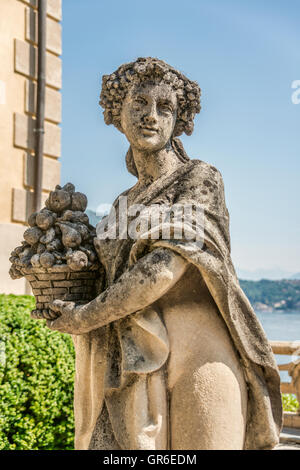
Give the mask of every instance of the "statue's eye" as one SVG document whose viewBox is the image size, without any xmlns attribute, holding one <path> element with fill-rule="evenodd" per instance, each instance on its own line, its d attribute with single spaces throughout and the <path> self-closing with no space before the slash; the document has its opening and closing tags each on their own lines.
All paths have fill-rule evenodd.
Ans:
<svg viewBox="0 0 300 470">
<path fill-rule="evenodd" d="M 159 109 L 163 112 L 168 112 L 172 113 L 173 111 L 173 107 L 171 103 L 167 102 L 163 102 L 159 103 Z"/>
<path fill-rule="evenodd" d="M 136 97 L 134 101 L 135 104 L 144 106 L 145 105 L 147 104 L 145 99 L 141 97 Z"/>
</svg>

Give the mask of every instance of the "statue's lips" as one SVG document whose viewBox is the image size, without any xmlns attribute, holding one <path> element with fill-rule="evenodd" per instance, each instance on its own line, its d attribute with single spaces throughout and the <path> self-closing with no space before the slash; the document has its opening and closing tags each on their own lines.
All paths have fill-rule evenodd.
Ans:
<svg viewBox="0 0 300 470">
<path fill-rule="evenodd" d="M 152 136 L 156 134 L 157 132 L 158 134 L 158 129 L 156 128 L 145 126 L 140 126 L 141 130 L 142 130 L 143 134 L 150 136 Z"/>
</svg>

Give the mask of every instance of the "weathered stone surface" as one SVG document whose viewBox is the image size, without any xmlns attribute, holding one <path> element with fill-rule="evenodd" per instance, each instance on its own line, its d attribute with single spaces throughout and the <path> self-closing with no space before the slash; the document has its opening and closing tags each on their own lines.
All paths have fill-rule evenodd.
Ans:
<svg viewBox="0 0 300 470">
<path fill-rule="evenodd" d="M 82 294 L 78 294 L 72 293 L 74 294 L 67 294 L 64 296 L 64 300 L 67 301 L 73 301 L 77 300 L 78 301 L 83 300 L 83 296 L 84 297 Z"/>
<path fill-rule="evenodd" d="M 22 189 L 18 189 L 14 188 L 13 191 L 13 208 L 12 219 L 17 222 L 25 222 L 30 214 L 33 210 L 33 197 L 31 193 Z"/>
<path fill-rule="evenodd" d="M 18 40 L 20 39 L 15 39 L 15 71 L 24 75 L 31 78 L 36 78 L 36 51 L 34 46 L 24 41 Z"/>
<path fill-rule="evenodd" d="M 39 280 L 64 280 L 66 277 L 67 276 L 63 273 L 46 273 L 41 274 L 38 274 L 37 276 Z"/>
<path fill-rule="evenodd" d="M 59 21 L 61 21 L 62 17 L 62 0 L 48 0 L 47 3 L 47 14 L 55 19 Z"/>
<path fill-rule="evenodd" d="M 73 184 L 68 183 L 61 188 L 58 184 L 54 191 L 50 192 L 43 208 L 38 212 L 32 213 L 28 219 L 29 228 L 23 234 L 24 242 L 13 251 L 10 259 L 12 264 L 9 275 L 14 278 L 25 276 L 29 281 L 37 302 L 40 306 L 37 310 L 32 312 L 33 318 L 40 319 L 40 318 L 53 319 L 53 315 L 49 310 L 49 304 L 54 300 L 65 299 L 66 294 L 69 301 L 92 300 L 96 294 L 96 283 L 99 277 L 98 264 L 96 260 L 96 253 L 93 247 L 94 228 L 89 224 L 89 217 L 84 213 L 87 203 L 87 197 L 80 192 L 76 192 Z M 70 275 L 78 271 L 81 275 L 81 270 L 89 275 L 89 279 L 72 279 Z M 20 196 L 28 195 L 30 200 L 26 205 L 32 204 L 33 193 L 28 191 L 21 191 Z M 29 210 L 24 207 L 21 215 L 23 219 L 25 210 Z M 27 155 L 28 159 L 32 160 L 36 157 Z M 87 262 L 82 264 L 82 258 Z"/>
<path fill-rule="evenodd" d="M 42 295 L 42 293 L 41 289 L 32 288 L 32 291 L 35 296 L 40 295 Z"/>
<path fill-rule="evenodd" d="M 38 303 L 40 303 L 51 302 L 53 299 L 54 298 L 50 295 L 41 295 L 43 296 L 38 296 L 37 299 Z"/>
<path fill-rule="evenodd" d="M 23 148 L 27 150 L 34 151 L 34 144 L 35 146 L 34 135 L 35 122 L 32 117 L 23 115 L 15 112 L 14 119 L 14 145 L 17 147 Z M 56 125 L 49 122 L 45 122 L 44 129 L 45 129 L 44 140 L 44 154 L 54 157 L 59 157 L 61 152 L 60 142 L 61 138 L 61 129 Z"/>
<path fill-rule="evenodd" d="M 47 155 L 55 157 L 59 157 L 61 154 L 61 130 L 58 126 L 48 122 L 45 122 L 44 148 L 44 154 Z"/>
<path fill-rule="evenodd" d="M 68 289 L 66 288 L 59 288 L 55 287 L 57 288 L 45 289 L 43 289 L 43 294 L 50 295 L 59 295 L 64 294 L 68 292 Z"/>
<path fill-rule="evenodd" d="M 34 8 L 37 8 L 37 1 L 39 0 L 19 0 L 26 4 Z"/>
<path fill-rule="evenodd" d="M 70 278 L 73 279 L 89 279 L 93 278 L 93 273 L 87 272 L 73 272 L 75 273 L 70 273 Z"/>
<path fill-rule="evenodd" d="M 14 146 L 19 147 L 33 151 L 34 149 L 34 123 L 33 119 L 24 115 L 15 112 L 14 119 Z"/>
<path fill-rule="evenodd" d="M 53 190 L 60 180 L 60 169 L 61 165 L 60 162 L 50 158 L 44 157 L 43 162 L 43 174 L 42 185 L 43 189 L 48 191 Z M 33 189 L 34 185 L 34 156 L 29 154 L 24 154 L 24 185 Z"/>
<path fill-rule="evenodd" d="M 25 13 L 25 38 L 26 40 L 35 44 L 37 43 L 37 12 L 32 8 L 26 8 Z"/>
<path fill-rule="evenodd" d="M 300 410 L 298 413 L 294 412 L 284 412 L 284 425 L 285 427 L 296 428 L 300 429 Z"/>
<path fill-rule="evenodd" d="M 69 267 L 67 265 L 63 264 L 64 265 L 56 265 L 51 268 L 48 269 L 48 272 L 52 273 L 59 273 L 63 272 L 65 273 L 69 273 L 70 271 Z"/>
<path fill-rule="evenodd" d="M 62 17 L 62 1 L 60 0 L 47 0 L 47 15 L 57 20 L 57 21 L 61 21 Z M 37 7 L 37 1 L 39 0 L 19 0 L 21 1 L 25 4 L 26 4 L 36 9 Z"/>
<path fill-rule="evenodd" d="M 12 212 L 12 220 L 18 222 L 27 222 L 29 216 L 33 211 L 33 193 L 29 191 L 23 189 L 13 188 L 13 192 L 12 197 L 13 201 Z M 48 195 L 42 192 L 42 203 L 43 205 Z"/>
<path fill-rule="evenodd" d="M 98 352 L 92 355 L 90 341 L 84 350 L 100 367 L 95 374 L 87 372 L 80 360 L 83 344 L 79 337 L 75 344 L 77 355 L 77 395 L 75 399 L 75 414 L 77 426 L 76 447 L 82 449 L 232 449 L 272 447 L 277 443 L 281 422 L 281 401 L 277 368 L 266 338 L 251 308 L 233 277 L 228 241 L 229 237 L 222 178 L 215 168 L 203 162 L 190 162 L 180 142 L 173 137 L 183 133 L 192 134 L 194 115 L 200 111 L 200 89 L 196 84 L 160 60 L 139 58 L 135 63 L 125 64 L 112 74 L 104 76 L 100 102 L 104 110 L 105 123 L 114 125 L 125 134 L 130 144 L 126 159 L 127 167 L 140 181 L 126 193 L 128 205 L 142 203 L 149 205 L 158 201 L 162 204 L 176 202 L 184 204 L 192 200 L 214 216 L 214 220 L 204 219 L 207 232 L 220 251 L 211 257 L 188 240 L 177 242 L 160 236 L 157 241 L 144 242 L 147 233 L 141 233 L 137 241 L 95 240 L 99 256 L 105 263 L 109 287 L 90 304 L 84 307 L 84 321 L 77 309 L 78 320 L 56 320 L 62 331 L 77 333 L 92 330 L 108 324 L 113 328 L 103 342 L 103 350 L 99 349 L 100 336 L 93 331 L 90 338 Z M 104 374 L 114 382 L 115 363 L 119 363 L 117 390 L 110 395 L 105 395 L 105 380 L 102 384 L 105 404 L 99 398 L 99 383 L 88 403 L 83 388 Z M 82 414 L 87 405 L 91 416 L 96 408 L 103 410 L 91 427 Z M 109 375 L 105 364 L 107 340 L 115 362 Z M 136 323 L 143 328 L 145 324 L 153 328 L 151 339 L 135 327 Z M 140 354 L 147 343 L 151 360 L 145 354 L 141 362 Z M 244 364 L 251 364 L 250 356 L 255 364 L 249 376 Z M 250 383 L 255 396 L 249 397 L 245 377 Z M 91 430 L 88 437 L 79 430 L 88 425 Z M 157 425 L 151 427 L 151 437 L 147 430 L 150 422 Z M 127 385 L 122 387 L 122 369 Z M 117 351 L 122 351 L 122 360 L 118 361 Z M 246 427 L 248 418 L 256 425 Z M 226 323 L 238 327 L 227 330 Z M 149 409 L 155 409 L 155 414 L 148 415 Z M 128 272 L 128 259 L 133 269 Z M 147 377 L 143 376 L 147 364 Z M 261 377 L 258 381 L 256 367 Z M 267 368 L 269 376 L 263 377 Z"/>
<path fill-rule="evenodd" d="M 91 291 L 92 287 L 81 286 L 79 287 L 72 287 L 70 290 L 71 293 L 85 293 L 89 291 Z"/>
<path fill-rule="evenodd" d="M 45 281 L 35 281 L 31 283 L 31 286 L 34 288 L 47 288 L 51 287 L 51 284 L 49 280 Z M 32 279 L 32 276 L 27 276 L 31 279 L 27 279 L 30 280 Z"/>
<path fill-rule="evenodd" d="M 47 53 L 46 58 L 46 83 L 50 86 L 55 87 L 53 88 L 60 89 L 62 86 L 62 62 L 60 58 L 50 53 Z"/>
<path fill-rule="evenodd" d="M 39 273 L 44 273 L 45 271 L 45 269 L 41 267 L 40 268 L 36 267 L 25 267 L 27 268 L 22 268 L 22 270 L 27 276 L 27 274 L 32 275 L 32 273 L 34 273 L 36 277 Z"/>
<path fill-rule="evenodd" d="M 45 106 L 45 119 L 51 121 L 55 123 L 61 123 L 61 111 L 62 101 L 60 92 L 49 87 L 46 87 Z M 36 111 L 36 84 L 32 81 L 27 80 L 25 87 L 25 110 L 27 114 L 35 115 Z"/>
<path fill-rule="evenodd" d="M 62 31 L 61 24 L 49 18 L 47 20 L 47 39 L 46 41 L 47 49 L 57 55 L 61 55 L 62 51 Z"/>
<path fill-rule="evenodd" d="M 29 294 L 28 289 L 26 289 L 26 283 L 24 278 L 22 279 L 13 280 L 9 278 L 8 274 L 11 264 L 8 257 L 11 252 L 19 243 L 21 238 L 24 231 L 24 227 L 20 224 L 14 224 L 10 223 L 8 224 L 0 223 L 0 244 L 2 248 L 0 251 L 0 275 L 2 280 L 1 285 L 1 292 L 5 294 L 11 294 L 12 292 L 17 295 L 23 295 L 25 292 Z M 8 194 L 11 198 L 14 194 Z"/>
<path fill-rule="evenodd" d="M 289 375 L 290 375 L 292 379 L 292 383 L 296 391 L 296 395 L 299 402 L 300 402 L 300 357 L 297 358 L 291 365 L 289 371 Z M 297 349 L 298 356 L 300 356 L 300 348 Z"/>
<path fill-rule="evenodd" d="M 27 42 L 15 39 L 15 71 L 30 78 L 37 78 L 37 52 L 35 47 Z M 60 89 L 62 84 L 62 66 L 61 59 L 55 55 L 47 51 L 46 58 L 46 84 L 53 87 L 53 88 Z"/>
<path fill-rule="evenodd" d="M 57 55 L 61 55 L 62 50 L 61 37 L 61 24 L 51 18 L 47 18 L 46 27 L 46 46 L 47 50 Z M 27 8 L 26 11 L 25 34 L 25 38 L 29 41 L 36 45 L 37 45 L 37 11 L 31 8 Z"/>
<path fill-rule="evenodd" d="M 2 80 L 0 80 L 0 105 L 5 105 L 6 103 L 6 82 L 5 82 Z"/>
<path fill-rule="evenodd" d="M 80 286 L 82 285 L 82 281 L 70 280 L 65 280 L 63 281 L 54 281 L 53 284 L 54 287 L 75 287 Z"/>
<path fill-rule="evenodd" d="M 48 87 L 46 89 L 45 113 L 45 118 L 56 123 L 57 123 L 61 122 L 62 104 L 62 100 L 61 93 Z"/>
</svg>

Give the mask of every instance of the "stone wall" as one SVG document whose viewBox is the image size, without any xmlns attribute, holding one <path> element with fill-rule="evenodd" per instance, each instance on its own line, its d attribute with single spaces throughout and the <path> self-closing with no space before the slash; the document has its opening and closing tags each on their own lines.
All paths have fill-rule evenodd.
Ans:
<svg viewBox="0 0 300 470">
<path fill-rule="evenodd" d="M 8 274 L 9 264 L 8 259 L 11 249 L 19 244 L 28 215 L 32 210 L 33 198 L 34 138 L 33 132 L 36 108 L 37 48 L 37 0 L 1 0 L 0 31 L 0 161 L 1 168 L 0 177 L 1 192 L 0 205 L 0 241 L 1 247 L 0 284 L 0 293 L 26 293 L 26 283 L 22 280 L 16 282 L 9 279 Z M 61 19 L 61 0 L 47 0 L 47 22 L 46 93 L 44 158 L 43 167 L 43 191 L 42 200 L 46 200 L 48 192 L 60 182 L 60 163 L 58 159 L 61 153 L 60 143 L 61 99 L 62 64 L 60 56 L 62 50 Z"/>
</svg>

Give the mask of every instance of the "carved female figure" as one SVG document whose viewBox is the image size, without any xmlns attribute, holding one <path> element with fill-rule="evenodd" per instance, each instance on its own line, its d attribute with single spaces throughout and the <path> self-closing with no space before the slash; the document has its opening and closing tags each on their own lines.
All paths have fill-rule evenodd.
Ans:
<svg viewBox="0 0 300 470">
<path fill-rule="evenodd" d="M 183 132 L 192 134 L 194 115 L 200 111 L 200 90 L 197 84 L 158 59 L 140 58 L 135 62 L 123 65 L 113 74 L 104 76 L 100 103 L 104 110 L 105 123 L 114 125 L 124 133 L 130 144 L 126 159 L 128 170 L 139 179 L 135 185 L 117 198 L 113 210 L 118 214 L 120 197 L 127 197 L 128 208 L 137 203 L 147 207 L 166 204 L 201 206 L 204 214 L 203 244 L 198 244 L 189 238 L 164 237 L 158 222 L 155 238 L 149 228 L 142 229 L 135 239 L 118 235 L 116 239 L 97 237 L 95 246 L 106 273 L 106 287 L 93 301 L 81 307 L 69 302 L 55 301 L 52 306 L 58 317 L 48 323 L 49 328 L 73 334 L 76 353 L 75 403 L 76 449 L 267 449 L 277 444 L 281 423 L 280 383 L 276 365 L 265 335 L 247 299 L 240 288 L 230 257 L 229 225 L 221 175 L 214 167 L 200 160 L 190 160 L 177 137 Z M 169 221 L 169 228 L 174 231 L 174 223 Z"/>
</svg>

